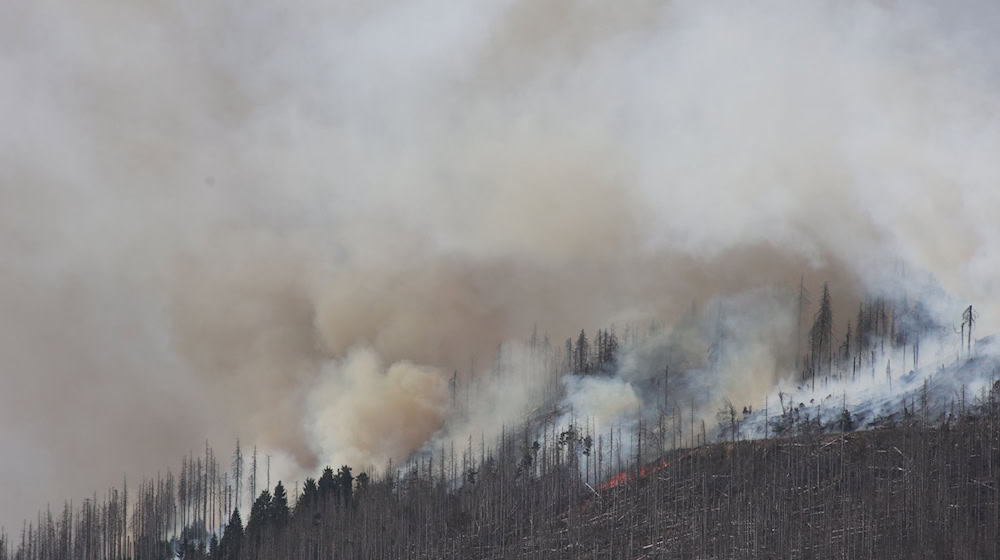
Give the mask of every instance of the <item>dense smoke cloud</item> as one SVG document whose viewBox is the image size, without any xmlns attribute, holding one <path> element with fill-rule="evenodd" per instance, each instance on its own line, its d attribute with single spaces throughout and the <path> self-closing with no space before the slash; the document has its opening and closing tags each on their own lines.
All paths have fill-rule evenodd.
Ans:
<svg viewBox="0 0 1000 560">
<path fill-rule="evenodd" d="M 525 337 L 534 324 L 557 345 L 581 329 L 658 318 L 674 324 L 696 303 L 709 318 L 720 305 L 736 331 L 763 321 L 759 335 L 733 344 L 754 356 L 752 372 L 730 366 L 716 387 L 723 391 L 761 391 L 781 375 L 795 349 L 779 339 L 793 324 L 787 304 L 804 273 L 814 293 L 826 279 L 834 292 L 838 329 L 863 293 L 941 285 L 943 321 L 969 302 L 980 308 L 983 333 L 997 324 L 1000 221 L 997 30 L 1000 11 L 994 3 L 774 2 L 744 7 L 705 2 L 354 2 L 70 4 L 41 0 L 10 9 L 0 27 L 0 309 L 2 502 L 33 508 L 119 481 L 121 472 L 152 473 L 209 438 L 220 447 L 237 436 L 258 442 L 293 477 L 327 462 L 399 460 L 428 438 L 474 434 L 526 407 L 514 391 L 483 390 L 512 399 L 457 421 L 446 418 L 450 372 L 488 369 L 499 341 Z M 0 523 L 14 527 L 27 512 L 11 504 L 0 511 Z"/>
<path fill-rule="evenodd" d="M 406 362 L 397 362 L 386 369 L 376 354 L 367 349 L 355 349 L 341 363 L 331 364 L 309 397 L 313 416 L 312 435 L 319 448 L 335 450 L 344 463 L 366 467 L 405 457 L 420 446 L 441 428 L 448 402 L 448 387 L 439 370 Z"/>
</svg>

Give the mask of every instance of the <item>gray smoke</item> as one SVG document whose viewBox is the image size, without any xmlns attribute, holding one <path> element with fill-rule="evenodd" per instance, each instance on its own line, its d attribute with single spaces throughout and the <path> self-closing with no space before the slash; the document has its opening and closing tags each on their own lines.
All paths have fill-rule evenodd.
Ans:
<svg viewBox="0 0 1000 560">
<path fill-rule="evenodd" d="M 763 321 L 770 326 L 738 345 L 754 356 L 752 372 L 730 367 L 720 384 L 727 391 L 760 390 L 787 373 L 787 299 L 804 273 L 813 291 L 830 280 L 840 329 L 863 293 L 912 288 L 910 278 L 929 274 L 944 292 L 943 321 L 973 302 L 984 333 L 998 324 L 999 150 L 1000 8 L 994 3 L 778 2 L 741 6 L 712 2 L 592 1 L 366 2 L 67 3 L 41 0 L 10 8 L 0 20 L 0 145 L 0 448 L 3 454 L 0 523 L 11 527 L 39 507 L 119 482 L 122 473 L 152 474 L 209 439 L 221 448 L 238 435 L 275 455 L 276 468 L 296 476 L 331 461 L 374 462 L 404 458 L 445 427 L 453 434 L 475 433 L 525 407 L 521 400 L 501 401 L 463 428 L 448 425 L 448 377 L 475 359 L 484 368 L 501 340 L 524 338 L 535 324 L 558 344 L 581 329 L 660 319 L 676 323 L 695 301 L 703 310 L 730 301 L 727 321 Z"/>
</svg>

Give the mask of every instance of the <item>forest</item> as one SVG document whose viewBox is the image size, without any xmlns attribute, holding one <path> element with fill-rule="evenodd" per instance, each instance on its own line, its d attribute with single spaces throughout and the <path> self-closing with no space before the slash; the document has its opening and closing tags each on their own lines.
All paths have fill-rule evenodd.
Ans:
<svg viewBox="0 0 1000 560">
<path fill-rule="evenodd" d="M 535 329 L 526 344 L 548 383 L 546 405 L 533 410 L 520 425 L 500 426 L 496 437 L 473 437 L 413 453 L 402 465 L 326 467 L 316 478 L 272 483 L 269 459 L 235 441 L 235 450 L 220 457 L 210 445 L 183 458 L 178 475 L 167 468 L 155 477 L 131 481 L 53 510 L 47 507 L 20 527 L 0 531 L 0 560 L 110 559 L 553 558 L 984 558 L 998 555 L 1000 464 L 1000 359 L 972 349 L 975 314 L 970 306 L 961 314 L 960 351 L 954 363 L 926 365 L 934 374 L 917 380 L 921 343 L 946 333 L 920 304 L 867 298 L 835 341 L 830 290 L 824 285 L 817 310 L 810 312 L 805 287 L 799 286 L 796 364 L 797 389 L 811 396 L 819 389 L 875 381 L 891 402 L 874 413 L 868 401 L 829 398 L 805 404 L 782 392 L 776 409 L 761 411 L 725 400 L 707 420 L 686 376 L 703 375 L 729 344 L 721 310 L 707 328 L 699 365 L 691 365 L 691 352 L 634 381 L 644 395 L 642 412 L 600 427 L 592 417 L 575 418 L 557 398 L 560 377 L 613 377 L 623 356 L 646 347 L 677 345 L 684 319 L 667 336 L 664 324 L 596 330 L 591 340 L 583 330 L 558 350 Z M 913 369 L 897 377 L 894 392 L 891 366 L 876 378 L 875 369 L 898 355 Z M 462 395 L 479 389 L 464 386 L 456 371 L 450 384 L 453 407 L 462 408 Z M 506 375 L 504 346 L 500 344 L 490 376 Z"/>
<path fill-rule="evenodd" d="M 33 0 L 7 3 L 0 21 L 0 493 L 0 560 L 669 559 L 1000 558 L 1000 187 L 1000 4 L 997 0 L 768 2 L 503 0 L 370 2 L 345 0 L 76 2 Z"/>
</svg>

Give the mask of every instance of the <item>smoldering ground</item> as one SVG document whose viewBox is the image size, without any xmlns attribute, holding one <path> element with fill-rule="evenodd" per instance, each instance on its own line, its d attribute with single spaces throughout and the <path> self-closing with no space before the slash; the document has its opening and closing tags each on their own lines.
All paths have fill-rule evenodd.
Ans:
<svg viewBox="0 0 1000 560">
<path fill-rule="evenodd" d="M 582 329 L 657 317 L 673 323 L 697 303 L 796 283 L 803 272 L 814 284 L 829 279 L 840 306 L 884 285 L 894 264 L 932 274 L 950 296 L 981 307 L 981 329 L 997 316 L 998 177 L 997 6 L 986 1 L 951 5 L 870 2 L 770 3 L 748 7 L 699 2 L 328 2 L 143 4 L 33 2 L 13 7 L 0 20 L 0 328 L 3 524 L 13 526 L 34 508 L 119 481 L 121 473 L 153 473 L 204 441 L 255 440 L 291 473 L 335 461 L 374 461 L 418 448 L 447 422 L 447 377 L 476 358 L 483 368 L 500 340 L 522 337 L 535 325 L 558 342 Z M 427 382 L 398 407 L 370 408 L 410 390 L 410 369 Z M 360 429 L 394 433 L 387 448 Z M 781 363 L 787 350 L 765 351 L 761 363 Z"/>
</svg>

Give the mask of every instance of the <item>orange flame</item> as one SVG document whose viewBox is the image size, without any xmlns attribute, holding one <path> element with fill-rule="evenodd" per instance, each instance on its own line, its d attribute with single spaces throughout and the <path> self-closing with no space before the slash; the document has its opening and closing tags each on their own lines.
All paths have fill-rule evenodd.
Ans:
<svg viewBox="0 0 1000 560">
<path fill-rule="evenodd" d="M 620 486 L 638 478 L 643 478 L 650 474 L 657 472 L 667 467 L 670 463 L 666 460 L 662 460 L 656 462 L 641 466 L 637 477 L 633 471 L 625 471 L 614 475 L 599 486 L 602 491 Z"/>
</svg>

